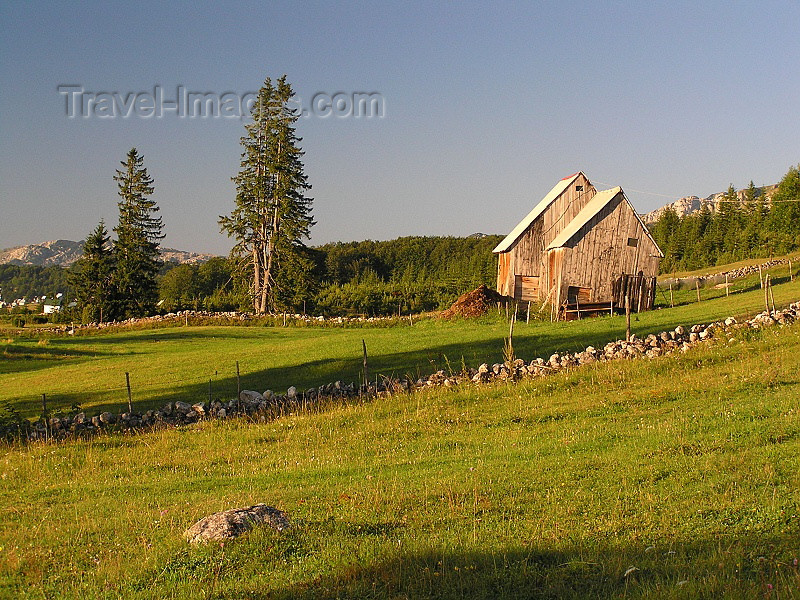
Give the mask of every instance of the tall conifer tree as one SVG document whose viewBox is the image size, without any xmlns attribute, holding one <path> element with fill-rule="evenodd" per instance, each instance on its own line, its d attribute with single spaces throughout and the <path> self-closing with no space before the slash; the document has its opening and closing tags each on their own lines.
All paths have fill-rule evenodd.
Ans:
<svg viewBox="0 0 800 600">
<path fill-rule="evenodd" d="M 114 261 L 109 236 L 102 219 L 96 228 L 85 240 L 82 257 L 78 260 L 74 269 L 70 275 L 70 282 L 74 289 L 79 306 L 84 320 L 101 322 L 115 319 L 115 297 L 113 281 Z"/>
<path fill-rule="evenodd" d="M 154 193 L 153 181 L 143 164 L 143 157 L 139 155 L 136 148 L 132 148 L 114 177 L 119 189 L 119 222 L 115 230 L 118 238 L 114 244 L 114 254 L 116 262 L 115 285 L 119 297 L 120 317 L 133 317 L 146 315 L 154 312 L 158 299 L 156 277 L 161 265 L 159 243 L 164 237 L 162 219 L 156 215 L 160 207 L 149 197 Z"/>
<path fill-rule="evenodd" d="M 282 297 L 291 298 L 290 289 L 301 284 L 294 278 L 310 270 L 310 260 L 306 257 L 303 239 L 308 237 L 314 223 L 311 213 L 312 199 L 304 195 L 310 189 L 302 162 L 303 151 L 298 147 L 301 140 L 295 133 L 295 124 L 299 117 L 292 100 L 294 93 L 284 74 L 274 84 L 268 77 L 259 91 L 257 100 L 251 111 L 253 122 L 245 125 L 246 135 L 241 138 L 243 149 L 239 172 L 233 179 L 236 185 L 235 208 L 229 216 L 221 216 L 219 220 L 221 230 L 238 240 L 231 253 L 243 260 L 250 273 L 250 286 L 254 310 L 258 315 L 275 309 Z"/>
</svg>

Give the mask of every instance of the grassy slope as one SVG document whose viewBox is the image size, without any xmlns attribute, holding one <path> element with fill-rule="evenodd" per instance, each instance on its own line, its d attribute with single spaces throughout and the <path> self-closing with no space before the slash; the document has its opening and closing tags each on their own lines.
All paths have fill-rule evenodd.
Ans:
<svg viewBox="0 0 800 600">
<path fill-rule="evenodd" d="M 686 277 L 711 275 L 749 266 L 762 264 L 772 259 L 769 258 L 753 258 L 726 264 L 707 267 L 690 271 L 684 271 L 672 273 L 666 273 L 659 276 L 659 279 L 667 279 L 675 277 L 681 278 Z M 796 272 L 795 267 L 799 257 L 793 254 L 773 257 L 775 259 L 792 259 L 792 270 Z M 784 273 L 788 272 L 788 265 L 782 267 Z M 779 268 L 776 272 L 780 272 Z"/>
<path fill-rule="evenodd" d="M 800 515 L 800 352 L 800 324 L 780 330 L 746 334 L 734 343 L 698 347 L 685 354 L 657 359 L 604 364 L 517 385 L 434 391 L 335 408 L 319 414 L 291 416 L 269 424 L 207 423 L 195 428 L 56 445 L 43 444 L 4 450 L 0 463 L 0 597 L 251 598 L 656 598 L 799 598 Z M 179 537 L 186 526 L 213 511 L 264 501 L 287 510 L 297 527 L 285 535 L 259 530 L 229 545 L 189 548 Z"/>
<path fill-rule="evenodd" d="M 130 371 L 135 405 L 141 410 L 176 400 L 198 401 L 207 399 L 209 378 L 215 397 L 230 398 L 236 395 L 235 363 L 239 361 L 244 389 L 285 391 L 290 384 L 303 389 L 337 380 L 358 381 L 361 368 L 362 338 L 367 342 L 371 374 L 428 374 L 440 368 L 459 370 L 463 360 L 469 366 L 502 361 L 503 337 L 509 334 L 506 321 L 496 316 L 476 321 L 450 323 L 432 320 L 415 323 L 413 327 L 349 329 L 293 328 L 198 327 L 145 330 L 71 338 L 6 338 L 0 358 L 0 400 L 7 400 L 28 417 L 39 415 L 42 392 L 47 394 L 50 409 L 66 408 L 76 403 L 93 413 L 103 410 L 119 410 L 127 404 L 124 373 Z M 696 304 L 694 290 L 675 292 L 676 308 L 634 315 L 633 332 L 643 335 L 684 324 L 710 321 L 734 314 L 752 314 L 764 309 L 757 275 L 737 281 L 734 293 L 726 299 L 724 290 L 701 290 L 704 298 L 718 297 Z M 537 322 L 516 324 L 514 342 L 517 355 L 529 359 L 559 351 L 572 351 L 620 338 L 624 332 L 624 318 L 618 316 L 563 323 Z M 779 304 L 800 299 L 800 277 L 790 284 L 785 267 L 775 269 L 775 300 Z"/>
</svg>

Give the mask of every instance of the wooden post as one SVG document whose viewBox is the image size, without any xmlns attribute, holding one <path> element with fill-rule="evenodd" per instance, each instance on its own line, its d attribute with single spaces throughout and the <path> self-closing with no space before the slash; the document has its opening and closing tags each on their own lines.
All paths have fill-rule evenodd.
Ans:
<svg viewBox="0 0 800 600">
<path fill-rule="evenodd" d="M 625 300 L 626 327 L 626 341 L 630 341 L 631 336 L 630 325 L 630 319 L 631 313 L 630 304 L 630 300 L 629 296 L 626 291 Z"/>
<path fill-rule="evenodd" d="M 45 427 L 45 439 L 47 439 L 51 436 L 49 421 L 47 410 L 46 394 L 42 393 L 42 419 L 44 423 Z"/>
<path fill-rule="evenodd" d="M 669 284 L 670 298 L 670 304 L 671 308 L 674 308 L 674 300 L 672 283 Z"/>
<path fill-rule="evenodd" d="M 776 311 L 775 306 L 774 296 L 774 293 L 772 289 L 771 276 L 770 276 L 768 285 L 770 294 L 772 311 L 773 315 Z"/>
<path fill-rule="evenodd" d="M 762 286 L 764 289 L 765 297 L 764 295 L 765 305 L 765 311 L 769 313 L 769 305 L 768 282 L 768 277 L 770 276 L 767 276 L 767 281 L 762 281 Z"/>
<path fill-rule="evenodd" d="M 764 281 L 762 275 L 762 270 L 761 265 L 758 265 L 759 276 L 760 280 L 760 285 L 763 290 L 764 287 Z"/>
<path fill-rule="evenodd" d="M 580 312 L 579 298 L 576 295 L 576 301 L 577 319 L 579 320 L 581 319 Z"/>
<path fill-rule="evenodd" d="M 637 301 L 637 313 L 641 312 L 642 297 L 643 298 L 645 290 L 645 280 L 643 274 L 641 276 L 637 275 L 638 280 L 637 291 L 638 296 Z"/>
<path fill-rule="evenodd" d="M 613 298 L 613 296 L 610 302 L 610 316 L 613 316 L 614 312 L 613 305 L 614 305 Z"/>
<path fill-rule="evenodd" d="M 729 287 L 728 274 L 726 271 L 725 276 L 725 283 L 726 297 L 730 296 L 729 295 Z"/>
<path fill-rule="evenodd" d="M 236 361 L 236 368 L 237 390 L 237 399 L 236 397 L 237 405 L 237 412 L 241 411 L 240 410 L 240 397 L 241 391 L 240 376 L 239 361 Z"/>
<path fill-rule="evenodd" d="M 789 269 L 789 271 L 790 281 L 793 282 L 793 279 L 792 262 L 790 258 L 788 261 Z"/>
<path fill-rule="evenodd" d="M 283 327 L 286 327 L 286 313 L 284 310 L 283 315 Z"/>
<path fill-rule="evenodd" d="M 131 388 L 130 383 L 129 372 L 125 373 L 127 391 L 128 399 L 128 413 L 132 415 L 132 399 Z"/>
<path fill-rule="evenodd" d="M 185 312 L 185 327 L 188 327 L 188 312 L 189 311 Z"/>
<path fill-rule="evenodd" d="M 699 279 L 696 279 L 695 281 L 696 285 L 696 290 L 698 304 L 701 300 L 699 284 Z"/>
<path fill-rule="evenodd" d="M 369 383 L 368 366 L 368 360 L 367 349 L 366 344 L 364 339 L 362 339 L 363 355 L 363 367 L 364 383 L 366 387 L 366 391 L 368 392 Z"/>
<path fill-rule="evenodd" d="M 528 301 L 527 310 L 526 320 L 526 324 L 529 324 L 530 315 L 531 301 Z"/>
</svg>

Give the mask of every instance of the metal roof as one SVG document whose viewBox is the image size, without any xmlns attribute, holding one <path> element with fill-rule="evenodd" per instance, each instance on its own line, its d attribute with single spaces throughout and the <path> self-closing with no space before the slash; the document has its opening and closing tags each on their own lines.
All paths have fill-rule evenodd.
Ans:
<svg viewBox="0 0 800 600">
<path fill-rule="evenodd" d="M 622 197 L 636 217 L 645 233 L 658 251 L 661 258 L 665 257 L 647 228 L 630 202 L 625 195 L 621 187 L 617 186 L 608 190 L 598 192 L 576 216 L 567 225 L 551 243 L 547 246 L 547 250 L 562 247 L 568 243 L 572 237 L 610 202 L 620 193 Z"/>
<path fill-rule="evenodd" d="M 535 220 L 538 217 L 543 213 L 548 206 L 570 186 L 581 173 L 581 171 L 570 176 L 561 179 L 539 203 L 534 208 L 493 250 L 494 253 L 500 253 L 508 251 L 516 242 L 519 238 Z"/>
</svg>

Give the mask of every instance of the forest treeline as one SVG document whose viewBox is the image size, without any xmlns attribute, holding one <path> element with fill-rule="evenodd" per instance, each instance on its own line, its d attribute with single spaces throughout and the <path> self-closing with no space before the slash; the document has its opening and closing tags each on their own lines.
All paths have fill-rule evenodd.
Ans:
<svg viewBox="0 0 800 600">
<path fill-rule="evenodd" d="M 661 273 L 699 269 L 710 266 L 725 264 L 745 259 L 784 255 L 800 248 L 800 165 L 790 169 L 780 182 L 769 202 L 752 183 L 744 191 L 744 201 L 740 200 L 734 187 L 730 186 L 716 212 L 711 212 L 706 206 L 696 212 L 680 217 L 671 209 L 666 210 L 651 228 L 652 234 L 665 256 L 661 263 Z"/>
<path fill-rule="evenodd" d="M 277 311 L 301 312 L 330 315 L 381 315 L 445 309 L 462 293 L 483 284 L 495 286 L 497 262 L 492 250 L 503 237 L 498 235 L 463 237 L 403 237 L 388 241 L 339 242 L 304 249 L 303 261 L 291 280 L 291 286 L 278 295 L 276 306 Z M 800 249 L 800 166 L 789 169 L 769 202 L 752 184 L 744 193 L 744 202 L 739 200 L 736 191 L 731 185 L 717 213 L 706 209 L 681 217 L 669 209 L 650 229 L 665 255 L 661 265 L 662 273 L 703 268 L 744 259 L 782 255 Z M 164 264 L 157 278 L 159 303 L 158 310 L 162 312 L 190 309 L 220 311 L 252 309 L 252 300 L 247 286 L 246 267 L 229 258 L 218 257 L 201 264 Z M 0 265 L 0 290 L 5 301 L 45 294 L 52 298 L 59 291 L 65 300 L 74 296 L 66 269 L 55 267 Z"/>
<path fill-rule="evenodd" d="M 297 270 L 289 290 L 284 290 L 277 297 L 277 310 L 329 315 L 381 315 L 445 309 L 462 293 L 483 283 L 493 285 L 496 275 L 496 260 L 491 251 L 502 236 L 479 237 L 404 237 L 388 241 L 339 242 L 305 249 L 304 263 L 311 267 Z M 251 302 L 242 271 L 234 260 L 218 258 L 200 265 L 182 265 L 172 268 L 160 278 L 159 287 L 164 309 L 203 308 L 210 310 L 247 310 Z"/>
<path fill-rule="evenodd" d="M 291 294 L 282 294 L 277 309 L 312 314 L 339 315 L 357 314 L 379 315 L 427 311 L 446 308 L 462 293 L 481 284 L 493 285 L 496 277 L 496 259 L 491 251 L 503 237 L 500 235 L 462 237 L 404 237 L 386 241 L 337 242 L 306 249 L 306 258 L 312 268 L 299 271 Z M 157 280 L 161 312 L 189 309 L 220 311 L 251 309 L 251 302 L 243 271 L 234 259 L 219 257 L 198 264 L 165 264 Z M 5 300 L 61 292 L 67 298 L 73 295 L 66 269 L 55 267 L 0 265 L 0 289 Z"/>
</svg>

